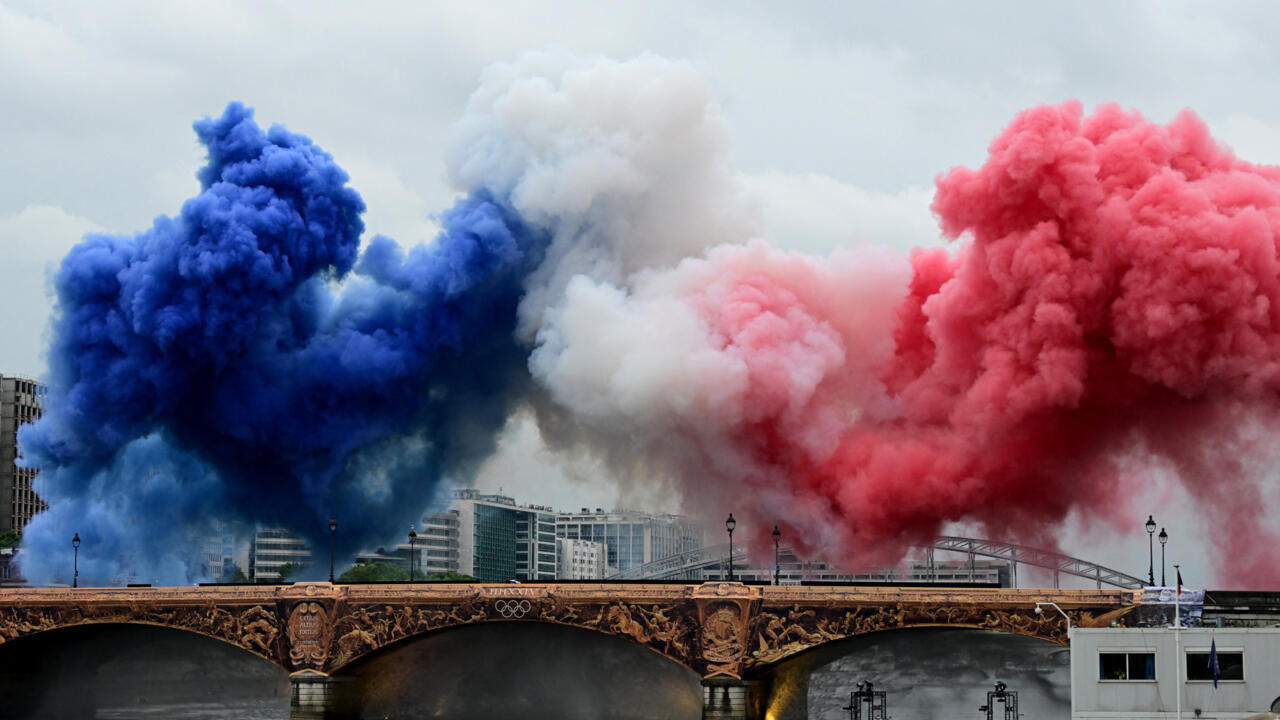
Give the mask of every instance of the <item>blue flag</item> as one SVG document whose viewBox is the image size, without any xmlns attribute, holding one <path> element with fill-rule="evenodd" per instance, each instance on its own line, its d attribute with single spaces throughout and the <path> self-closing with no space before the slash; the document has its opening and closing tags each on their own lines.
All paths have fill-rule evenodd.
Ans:
<svg viewBox="0 0 1280 720">
<path fill-rule="evenodd" d="M 1209 668 L 1215 690 L 1218 686 L 1218 682 L 1221 676 L 1218 655 L 1216 649 L 1216 641 L 1211 638 L 1211 648 L 1209 658 Z"/>
</svg>

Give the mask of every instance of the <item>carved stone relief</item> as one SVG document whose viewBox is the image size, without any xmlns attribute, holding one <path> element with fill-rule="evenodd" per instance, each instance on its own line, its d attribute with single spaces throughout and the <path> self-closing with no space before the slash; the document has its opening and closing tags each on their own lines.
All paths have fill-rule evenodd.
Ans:
<svg viewBox="0 0 1280 720">
<path fill-rule="evenodd" d="M 69 590 L 65 589 L 0 590 L 0 642 L 64 626 L 95 623 L 143 623 L 189 630 L 231 642 L 291 670 L 307 669 L 331 673 L 375 650 L 404 639 L 450 627 L 490 621 L 539 621 L 592 629 L 640 643 L 703 674 L 741 677 L 819 644 L 885 629 L 939 625 L 983 628 L 1066 642 L 1066 623 L 1055 613 L 1033 614 L 1034 602 L 1054 600 L 1064 606 L 1074 625 L 1084 627 L 1123 623 L 1136 602 L 1129 591 L 928 590 L 885 588 L 752 587 L 724 582 L 695 585 L 552 584 L 515 586 L 477 584 L 386 586 L 331 586 L 326 583 L 305 583 L 289 587 L 226 587 Z"/>
<path fill-rule="evenodd" d="M 296 604 L 290 614 L 287 627 L 289 639 L 289 658 L 294 668 L 308 667 L 318 669 L 323 667 L 327 658 L 331 635 L 331 629 L 327 613 L 320 603 L 311 601 Z"/>
</svg>

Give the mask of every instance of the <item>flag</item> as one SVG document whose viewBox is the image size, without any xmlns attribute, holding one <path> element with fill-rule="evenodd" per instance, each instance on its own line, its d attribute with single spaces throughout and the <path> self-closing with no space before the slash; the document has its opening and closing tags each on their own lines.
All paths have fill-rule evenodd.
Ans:
<svg viewBox="0 0 1280 720">
<path fill-rule="evenodd" d="M 1174 626 L 1175 628 L 1180 627 L 1180 601 L 1183 583 L 1180 572 L 1180 567 L 1176 564 L 1175 565 L 1177 583 L 1177 591 L 1175 595 L 1175 613 Z"/>
<path fill-rule="evenodd" d="M 1211 638 L 1211 648 L 1209 658 L 1209 669 L 1213 682 L 1214 688 L 1218 688 L 1218 682 L 1221 676 L 1218 655 L 1216 649 L 1216 641 Z"/>
</svg>

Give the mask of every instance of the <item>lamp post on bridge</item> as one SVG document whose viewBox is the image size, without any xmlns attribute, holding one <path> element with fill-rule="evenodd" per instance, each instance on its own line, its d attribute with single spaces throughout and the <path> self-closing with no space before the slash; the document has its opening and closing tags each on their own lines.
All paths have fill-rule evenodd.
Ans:
<svg viewBox="0 0 1280 720">
<path fill-rule="evenodd" d="M 1161 587 L 1167 587 L 1165 570 L 1166 568 L 1166 546 L 1168 539 L 1168 535 L 1162 526 L 1158 538 L 1162 548 L 1162 564 Z"/>
<path fill-rule="evenodd" d="M 775 586 L 779 584 L 780 565 L 779 554 L 779 545 L 781 533 L 778 526 L 776 524 L 772 534 L 775 545 L 775 553 L 774 584 Z"/>
<path fill-rule="evenodd" d="M 410 567 L 410 582 L 414 582 L 414 571 L 415 547 L 417 536 L 414 526 L 411 524 L 408 536 L 410 547 L 409 563 Z"/>
<path fill-rule="evenodd" d="M 330 566 L 329 581 L 332 585 L 335 581 L 334 565 L 335 547 L 335 535 L 338 524 L 336 517 L 331 516 L 328 523 L 331 541 L 330 546 Z"/>
<path fill-rule="evenodd" d="M 78 588 L 78 549 L 81 543 L 78 533 L 77 531 L 73 537 L 72 541 L 73 551 L 73 588 Z"/>
<path fill-rule="evenodd" d="M 1153 543 L 1152 541 L 1156 525 L 1153 518 L 1150 514 L 1145 524 L 1145 528 L 1149 536 L 1149 586 L 1154 586 L 1153 555 Z"/>
<path fill-rule="evenodd" d="M 733 533 L 736 526 L 736 521 L 730 512 L 725 524 L 729 539 L 728 575 L 728 581 L 734 581 L 733 562 Z"/>
</svg>

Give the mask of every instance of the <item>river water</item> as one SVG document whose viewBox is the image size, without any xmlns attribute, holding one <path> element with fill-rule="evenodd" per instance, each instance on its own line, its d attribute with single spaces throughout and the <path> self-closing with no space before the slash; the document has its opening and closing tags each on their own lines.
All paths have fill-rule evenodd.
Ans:
<svg viewBox="0 0 1280 720">
<path fill-rule="evenodd" d="M 206 703 L 156 704 L 143 706 L 102 708 L 96 711 L 95 718 L 99 720 L 289 720 L 289 700 L 279 699 Z"/>
</svg>

